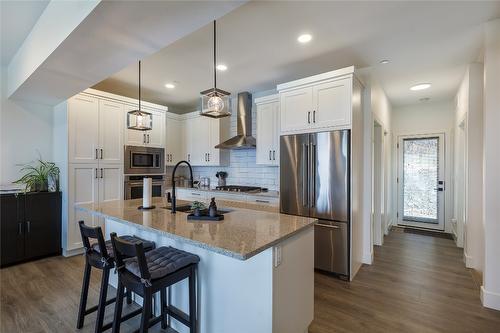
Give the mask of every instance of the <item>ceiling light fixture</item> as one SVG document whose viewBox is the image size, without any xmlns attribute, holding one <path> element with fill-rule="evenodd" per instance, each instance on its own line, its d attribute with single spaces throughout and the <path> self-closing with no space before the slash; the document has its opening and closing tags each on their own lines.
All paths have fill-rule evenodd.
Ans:
<svg viewBox="0 0 500 333">
<path fill-rule="evenodd" d="M 391 61 L 387 59 L 383 59 L 385 60 L 381 60 L 380 63 L 381 64 L 387 64 Z"/>
<path fill-rule="evenodd" d="M 200 92 L 201 100 L 200 115 L 212 118 L 219 118 L 231 116 L 230 109 L 230 93 L 223 90 L 217 88 L 217 80 L 216 49 L 216 22 L 214 19 L 213 24 L 213 60 L 214 82 L 214 87 L 204 91 Z"/>
<path fill-rule="evenodd" d="M 410 90 L 414 91 L 418 91 L 427 89 L 431 87 L 431 84 L 429 83 L 422 83 L 415 85 L 410 88 Z"/>
<path fill-rule="evenodd" d="M 165 83 L 165 87 L 168 89 L 174 89 L 175 87 L 175 85 L 171 83 L 167 83 L 166 85 Z"/>
<path fill-rule="evenodd" d="M 143 131 L 152 129 L 152 114 L 141 110 L 141 61 L 139 61 L 138 66 L 138 84 L 139 82 L 138 91 L 138 109 L 127 112 L 127 129 L 138 130 Z"/>
<path fill-rule="evenodd" d="M 305 43 L 307 43 L 311 41 L 312 39 L 312 35 L 308 34 L 304 34 L 300 35 L 297 39 L 297 41 L 304 44 Z"/>
<path fill-rule="evenodd" d="M 220 65 L 217 65 L 216 69 L 220 71 L 225 71 L 227 70 L 227 66 L 223 64 L 218 64 Z"/>
</svg>

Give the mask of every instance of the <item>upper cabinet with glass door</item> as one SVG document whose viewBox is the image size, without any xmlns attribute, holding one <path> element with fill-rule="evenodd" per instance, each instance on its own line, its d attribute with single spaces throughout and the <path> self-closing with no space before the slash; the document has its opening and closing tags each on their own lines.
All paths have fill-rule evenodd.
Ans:
<svg viewBox="0 0 500 333">
<path fill-rule="evenodd" d="M 342 69 L 325 73 L 278 85 L 278 89 L 280 98 L 280 120 L 281 134 L 291 134 L 317 132 L 326 130 L 347 129 L 351 127 L 352 104 L 353 81 L 355 79 L 353 66 Z"/>
</svg>

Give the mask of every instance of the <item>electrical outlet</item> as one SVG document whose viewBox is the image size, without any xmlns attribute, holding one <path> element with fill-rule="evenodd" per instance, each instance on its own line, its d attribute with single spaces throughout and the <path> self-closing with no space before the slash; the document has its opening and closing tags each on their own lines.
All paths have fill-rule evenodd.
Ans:
<svg viewBox="0 0 500 333">
<path fill-rule="evenodd" d="M 273 248 L 274 252 L 274 267 L 278 267 L 281 264 L 282 260 L 282 249 L 281 245 L 278 245 Z"/>
</svg>

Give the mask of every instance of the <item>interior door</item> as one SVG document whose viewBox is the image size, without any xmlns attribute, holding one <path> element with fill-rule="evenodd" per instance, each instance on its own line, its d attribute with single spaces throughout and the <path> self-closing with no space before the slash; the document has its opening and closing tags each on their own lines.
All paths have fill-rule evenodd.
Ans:
<svg viewBox="0 0 500 333">
<path fill-rule="evenodd" d="M 444 134 L 433 134 L 429 135 L 403 136 L 398 137 L 398 215 L 398 224 L 401 225 L 440 230 L 444 230 L 444 194 L 445 188 L 444 177 L 445 173 L 444 166 Z"/>
<path fill-rule="evenodd" d="M 123 124 L 123 119 L 124 113 L 122 104 L 105 100 L 99 100 L 99 144 L 101 151 L 99 151 L 99 156 L 100 162 L 109 163 L 123 163 L 123 127 L 116 124 Z"/>
<path fill-rule="evenodd" d="M 69 100 L 68 105 L 68 123 L 69 127 L 68 131 L 69 135 L 69 163 L 95 163 L 98 157 L 98 151 L 99 145 L 98 141 L 99 105 L 97 98 L 82 95 L 78 95 Z"/>
<path fill-rule="evenodd" d="M 26 258 L 31 258 L 60 252 L 61 246 L 60 241 L 53 240 L 60 235 L 60 223 L 59 225 L 61 211 L 60 200 L 60 193 L 43 193 L 34 195 L 26 195 L 26 215 L 25 219 L 26 227 Z"/>
<path fill-rule="evenodd" d="M 309 128 L 312 120 L 312 87 L 304 87 L 306 88 L 301 88 L 283 92 L 280 93 L 281 117 L 281 132 L 292 132 Z"/>
<path fill-rule="evenodd" d="M 349 187 L 350 179 L 349 172 L 350 130 L 343 130 L 341 131 L 333 131 L 310 134 L 310 158 L 311 164 L 310 189 L 311 199 L 310 197 L 311 216 L 321 219 L 349 222 Z"/>
<path fill-rule="evenodd" d="M 305 216 L 309 216 L 309 171 L 309 134 L 301 134 L 297 135 L 280 136 L 280 166 L 280 208 L 282 213 Z"/>
</svg>

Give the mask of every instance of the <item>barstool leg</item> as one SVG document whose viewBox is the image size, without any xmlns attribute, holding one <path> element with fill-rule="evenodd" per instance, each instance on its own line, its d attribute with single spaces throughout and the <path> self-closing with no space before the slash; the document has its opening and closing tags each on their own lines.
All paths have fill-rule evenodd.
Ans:
<svg viewBox="0 0 500 333">
<path fill-rule="evenodd" d="M 190 328 L 190 332 L 192 333 L 196 333 L 196 328 L 197 330 L 196 323 L 197 325 L 196 316 L 197 318 L 196 309 L 197 306 L 196 301 L 196 282 L 195 284 L 196 278 L 196 271 L 194 265 L 193 267 L 192 265 L 191 270 L 189 277 L 189 312 Z"/>
<path fill-rule="evenodd" d="M 150 288 L 146 287 L 144 289 L 143 308 L 142 312 L 141 323 L 139 332 L 142 333 L 146 333 L 148 332 L 149 324 L 151 318 L 152 302 L 152 292 Z"/>
<path fill-rule="evenodd" d="M 98 306 L 97 313 L 97 317 L 95 329 L 95 333 L 101 333 L 102 329 L 105 312 L 107 293 L 109 281 L 110 268 L 104 267 L 102 275 L 100 293 Z"/>
<path fill-rule="evenodd" d="M 123 299 L 124 291 L 124 287 L 122 283 L 120 281 L 120 277 L 118 277 L 118 281 L 117 292 L 113 324 L 112 329 L 112 333 L 119 333 L 120 329 L 121 320 L 122 314 Z"/>
<path fill-rule="evenodd" d="M 127 289 L 126 290 L 126 300 L 127 304 L 132 304 L 132 299 L 131 290 Z"/>
<path fill-rule="evenodd" d="M 167 305 L 167 299 L 166 288 L 162 288 L 160 291 L 160 297 L 161 317 L 161 327 L 162 329 L 166 329 L 168 326 L 167 313 L 166 309 Z"/>
<path fill-rule="evenodd" d="M 77 328 L 77 329 L 81 329 L 83 327 L 85 314 L 87 303 L 88 292 L 90 280 L 91 271 L 91 267 L 86 260 L 85 264 L 83 280 L 79 309 L 78 313 Z"/>
</svg>

